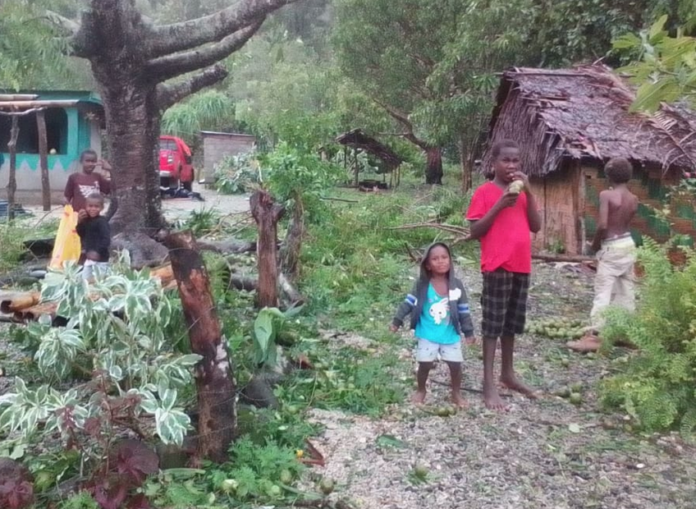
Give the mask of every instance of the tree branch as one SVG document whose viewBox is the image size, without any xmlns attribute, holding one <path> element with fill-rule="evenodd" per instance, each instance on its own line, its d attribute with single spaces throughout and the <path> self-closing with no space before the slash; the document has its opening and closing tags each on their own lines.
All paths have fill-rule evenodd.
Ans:
<svg viewBox="0 0 696 509">
<path fill-rule="evenodd" d="M 387 112 L 391 116 L 400 123 L 407 129 L 406 133 L 400 135 L 423 150 L 430 148 L 430 145 L 416 136 L 414 132 L 414 127 L 407 114 L 387 104 L 377 100 L 374 101 Z"/>
<path fill-rule="evenodd" d="M 156 58 L 148 63 L 146 73 L 159 83 L 172 78 L 210 66 L 225 58 L 242 47 L 261 26 L 266 17 L 261 17 L 251 25 L 236 33 L 226 37 L 219 42 L 208 47 Z"/>
<path fill-rule="evenodd" d="M 257 20 L 285 5 L 295 2 L 297 0 L 244 0 L 239 4 L 227 8 L 211 15 L 188 21 L 155 27 L 151 30 L 151 40 L 148 50 L 149 56 L 153 58 L 188 50 L 206 44 L 218 41 L 252 24 Z"/>
<path fill-rule="evenodd" d="M 173 105 L 187 97 L 205 88 L 213 85 L 225 79 L 228 75 L 227 70 L 221 65 L 216 65 L 191 76 L 189 79 L 183 82 L 169 85 L 161 84 L 157 86 L 157 103 L 160 110 L 164 111 Z"/>
</svg>

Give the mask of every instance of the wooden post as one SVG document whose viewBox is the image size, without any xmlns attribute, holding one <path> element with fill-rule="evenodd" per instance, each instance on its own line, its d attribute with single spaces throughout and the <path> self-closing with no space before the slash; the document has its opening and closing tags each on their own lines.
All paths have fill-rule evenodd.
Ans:
<svg viewBox="0 0 696 509">
<path fill-rule="evenodd" d="M 468 146 L 465 135 L 462 135 L 460 141 L 460 161 L 462 172 L 462 193 L 465 194 L 472 189 L 472 173 L 474 164 L 475 150 L 475 144 L 473 143 L 469 146 Z"/>
<path fill-rule="evenodd" d="M 51 185 L 48 178 L 48 142 L 46 134 L 46 113 L 43 109 L 36 112 L 36 127 L 39 134 L 39 165 L 41 169 L 41 195 L 43 199 L 43 204 L 44 212 L 51 210 Z"/>
<path fill-rule="evenodd" d="M 39 153 L 41 177 L 43 209 L 45 211 L 50 211 L 51 207 L 51 192 L 49 178 L 47 156 L 48 156 L 46 123 L 45 118 L 45 112 L 44 109 L 37 111 L 36 115 L 38 135 Z"/>
<path fill-rule="evenodd" d="M 257 258 L 259 278 L 258 282 L 257 303 L 259 308 L 278 306 L 278 274 L 277 251 L 277 223 L 284 213 L 284 209 L 281 205 L 274 203 L 273 198 L 266 190 L 258 190 L 250 198 L 251 213 L 257 224 L 258 231 L 257 252 Z"/>
<path fill-rule="evenodd" d="M 286 274 L 292 282 L 298 277 L 300 267 L 299 262 L 303 239 L 305 234 L 304 213 L 304 207 L 301 194 L 297 193 L 294 198 L 294 207 L 292 213 L 292 217 L 281 252 L 281 264 L 282 272 Z"/>
<path fill-rule="evenodd" d="M 359 170 L 358 153 L 358 149 L 354 149 L 354 158 L 353 162 L 354 166 L 354 185 L 356 189 L 359 188 Z"/>
<path fill-rule="evenodd" d="M 222 331 L 210 285 L 209 276 L 197 247 L 195 239 L 190 231 L 168 235 L 163 242 L 168 247 L 173 271 L 177 284 L 193 353 L 200 355 L 204 358 L 196 365 L 195 374 L 199 412 L 197 453 L 200 458 L 220 462 L 226 461 L 228 449 L 233 440 L 236 421 L 235 398 L 235 382 L 226 346 L 222 339 Z"/>
<path fill-rule="evenodd" d="M 9 175 L 7 188 L 8 206 L 8 221 L 14 221 L 15 195 L 17 186 L 16 183 L 16 149 L 19 132 L 18 120 L 18 116 L 12 114 L 11 119 L 11 123 L 10 140 L 8 144 L 8 150 L 10 159 L 9 166 Z"/>
</svg>

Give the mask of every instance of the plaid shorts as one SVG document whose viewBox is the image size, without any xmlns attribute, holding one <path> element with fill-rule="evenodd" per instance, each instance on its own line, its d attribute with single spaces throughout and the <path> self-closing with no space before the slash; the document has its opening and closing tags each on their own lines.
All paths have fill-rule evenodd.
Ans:
<svg viewBox="0 0 696 509">
<path fill-rule="evenodd" d="M 482 337 L 497 338 L 501 336 L 510 336 L 524 333 L 525 328 L 527 299 L 530 282 L 530 274 L 514 273 L 499 268 L 496 272 L 483 272 L 483 289 L 481 298 L 482 310 Z"/>
</svg>

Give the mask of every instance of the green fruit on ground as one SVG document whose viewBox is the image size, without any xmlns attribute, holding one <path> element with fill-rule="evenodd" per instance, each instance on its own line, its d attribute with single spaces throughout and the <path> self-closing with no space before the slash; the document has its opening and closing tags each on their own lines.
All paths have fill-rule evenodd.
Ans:
<svg viewBox="0 0 696 509">
<path fill-rule="evenodd" d="M 42 471 L 35 475 L 34 482 L 34 486 L 37 491 L 44 491 L 48 489 L 53 485 L 55 481 L 55 477 L 51 472 Z"/>
<path fill-rule="evenodd" d="M 282 494 L 282 490 L 279 486 L 275 485 L 272 485 L 268 490 L 268 495 L 272 498 L 279 498 Z"/>
<path fill-rule="evenodd" d="M 419 478 L 424 479 L 428 476 L 429 472 L 429 471 L 428 467 L 424 464 L 419 462 L 414 467 L 413 473 Z"/>
<path fill-rule="evenodd" d="M 563 398 L 568 398 L 571 394 L 571 392 L 569 388 L 565 387 L 557 391 L 557 395 Z"/>
<path fill-rule="evenodd" d="M 446 417 L 451 415 L 449 407 L 445 407 L 443 406 L 436 409 L 436 415 L 443 417 Z"/>
<path fill-rule="evenodd" d="M 282 483 L 288 485 L 292 483 L 293 481 L 293 477 L 290 471 L 286 470 L 283 470 L 280 475 L 280 479 Z"/>
<path fill-rule="evenodd" d="M 570 363 L 569 359 L 565 358 L 562 358 L 561 361 L 561 365 L 564 367 L 569 367 Z"/>
<path fill-rule="evenodd" d="M 327 495 L 331 494 L 334 490 L 334 481 L 328 478 L 323 478 L 320 483 L 320 490 L 321 490 L 323 494 Z"/>
<path fill-rule="evenodd" d="M 575 405 L 580 405 L 582 402 L 582 395 L 578 393 L 571 393 L 569 399 L 570 402 Z"/>
<path fill-rule="evenodd" d="M 579 383 L 575 383 L 570 386 L 571 392 L 576 393 L 582 393 L 583 389 L 583 384 L 578 382 Z"/>
</svg>

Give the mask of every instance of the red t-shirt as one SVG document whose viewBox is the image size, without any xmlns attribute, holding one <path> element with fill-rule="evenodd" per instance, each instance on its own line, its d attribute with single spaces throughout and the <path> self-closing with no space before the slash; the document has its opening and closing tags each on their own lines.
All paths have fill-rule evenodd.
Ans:
<svg viewBox="0 0 696 509">
<path fill-rule="evenodd" d="M 515 205 L 500 212 L 496 217 L 490 229 L 480 240 L 481 244 L 481 272 L 492 272 L 498 269 L 519 273 L 531 274 L 531 234 L 527 211 L 527 197 L 525 193 L 521 193 Z M 465 217 L 471 221 L 482 219 L 485 215 L 503 195 L 504 191 L 493 182 L 489 182 L 476 189 Z"/>
<path fill-rule="evenodd" d="M 68 178 L 66 185 L 64 194 L 66 198 L 71 204 L 75 212 L 85 209 L 87 197 L 94 193 L 106 194 L 110 194 L 110 183 L 103 177 L 97 173 L 86 174 L 82 172 L 71 174 Z"/>
</svg>

